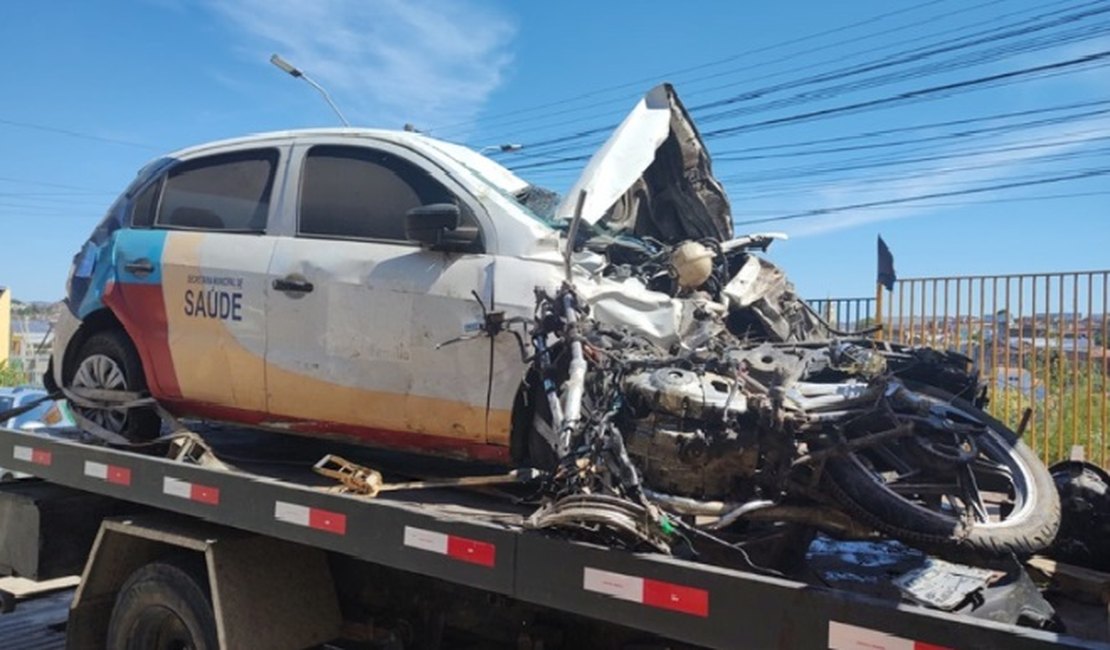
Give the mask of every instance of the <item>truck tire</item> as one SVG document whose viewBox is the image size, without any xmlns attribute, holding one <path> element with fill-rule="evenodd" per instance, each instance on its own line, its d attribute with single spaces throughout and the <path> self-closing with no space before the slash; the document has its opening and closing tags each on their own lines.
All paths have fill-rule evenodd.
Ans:
<svg viewBox="0 0 1110 650">
<path fill-rule="evenodd" d="M 140 358 L 133 344 L 121 330 L 109 329 L 95 333 L 85 340 L 67 371 L 66 385 L 72 387 L 83 387 L 120 390 L 143 393 L 148 390 Z M 133 408 L 126 411 L 107 409 L 91 409 L 74 406 L 75 412 L 108 430 L 136 442 L 150 440 L 160 435 L 161 419 L 152 408 Z"/>
<path fill-rule="evenodd" d="M 166 560 L 153 562 L 137 569 L 122 586 L 112 611 L 107 634 L 107 647 L 113 650 L 170 650 L 182 648 L 197 650 L 218 650 L 217 628 L 207 580 L 202 568 L 185 561 Z"/>
</svg>

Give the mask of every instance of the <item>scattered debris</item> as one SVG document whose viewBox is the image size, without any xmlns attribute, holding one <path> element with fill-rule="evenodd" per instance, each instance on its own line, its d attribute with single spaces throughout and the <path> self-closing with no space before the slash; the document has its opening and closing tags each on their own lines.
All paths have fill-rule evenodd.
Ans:
<svg viewBox="0 0 1110 650">
<path fill-rule="evenodd" d="M 921 567 L 895 578 L 893 581 L 907 597 L 922 604 L 947 611 L 951 611 L 963 604 L 972 593 L 979 591 L 1003 575 L 999 572 L 953 563 L 931 558 Z"/>
<path fill-rule="evenodd" d="M 1007 624 L 1062 631 L 1053 603 L 1048 602 L 1023 567 L 1012 559 L 996 560 L 977 567 L 943 561 L 892 540 L 864 541 L 842 541 L 819 535 L 813 542 L 807 555 L 807 565 L 821 582 L 834 589 L 848 589 L 882 599 L 900 599 L 928 607 Z"/>
</svg>

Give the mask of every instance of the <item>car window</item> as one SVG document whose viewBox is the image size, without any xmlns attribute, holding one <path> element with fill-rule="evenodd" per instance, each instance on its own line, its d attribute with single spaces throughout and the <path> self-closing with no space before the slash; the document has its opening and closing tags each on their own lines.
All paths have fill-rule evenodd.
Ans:
<svg viewBox="0 0 1110 650">
<path fill-rule="evenodd" d="M 310 149 L 305 160 L 302 178 L 298 231 L 300 235 L 405 241 L 405 213 L 413 208 L 436 203 L 460 203 L 452 193 L 417 165 L 389 153 L 364 147 L 336 146 L 320 146 Z M 462 205 L 464 224 L 474 225 L 474 220 Z"/>
<path fill-rule="evenodd" d="M 264 232 L 278 157 L 277 149 L 260 149 L 206 157 L 188 161 L 171 169 L 164 183 L 155 221 L 156 226 L 166 228 L 242 232 Z"/>
<path fill-rule="evenodd" d="M 136 196 L 132 203 L 131 222 L 133 227 L 149 227 L 153 224 L 160 190 L 162 185 L 161 180 L 148 185 L 140 194 Z"/>
</svg>

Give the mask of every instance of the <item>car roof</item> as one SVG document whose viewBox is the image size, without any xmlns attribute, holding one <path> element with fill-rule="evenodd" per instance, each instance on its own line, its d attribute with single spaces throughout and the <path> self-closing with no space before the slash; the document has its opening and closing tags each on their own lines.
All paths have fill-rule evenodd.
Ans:
<svg viewBox="0 0 1110 650">
<path fill-rule="evenodd" d="M 416 132 L 380 129 L 345 127 L 301 129 L 265 132 L 205 143 L 185 148 L 168 154 L 169 157 L 178 158 L 188 157 L 214 148 L 265 142 L 278 139 L 305 140 L 309 141 L 319 138 L 349 137 L 353 139 L 361 138 L 382 140 L 399 144 L 422 146 L 441 141 Z"/>
<path fill-rule="evenodd" d="M 276 140 L 290 140 L 303 143 L 311 143 L 315 140 L 332 140 L 337 137 L 387 142 L 449 157 L 473 169 L 505 191 L 512 193 L 527 187 L 529 183 L 520 178 L 503 166 L 465 145 L 430 137 L 417 132 L 367 128 L 337 127 L 288 130 L 267 132 L 210 142 L 182 149 L 168 154 L 167 158 L 182 159 L 203 154 L 210 150 L 230 146 L 260 144 Z"/>
</svg>

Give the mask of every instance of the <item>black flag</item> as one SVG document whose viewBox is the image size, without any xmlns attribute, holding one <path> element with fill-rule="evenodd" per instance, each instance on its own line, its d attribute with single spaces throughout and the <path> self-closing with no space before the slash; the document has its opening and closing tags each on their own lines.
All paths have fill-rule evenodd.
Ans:
<svg viewBox="0 0 1110 650">
<path fill-rule="evenodd" d="M 882 285 L 889 291 L 893 291 L 893 286 L 897 278 L 895 270 L 893 257 L 891 251 L 880 235 L 878 238 L 878 250 L 877 283 Z"/>
</svg>

